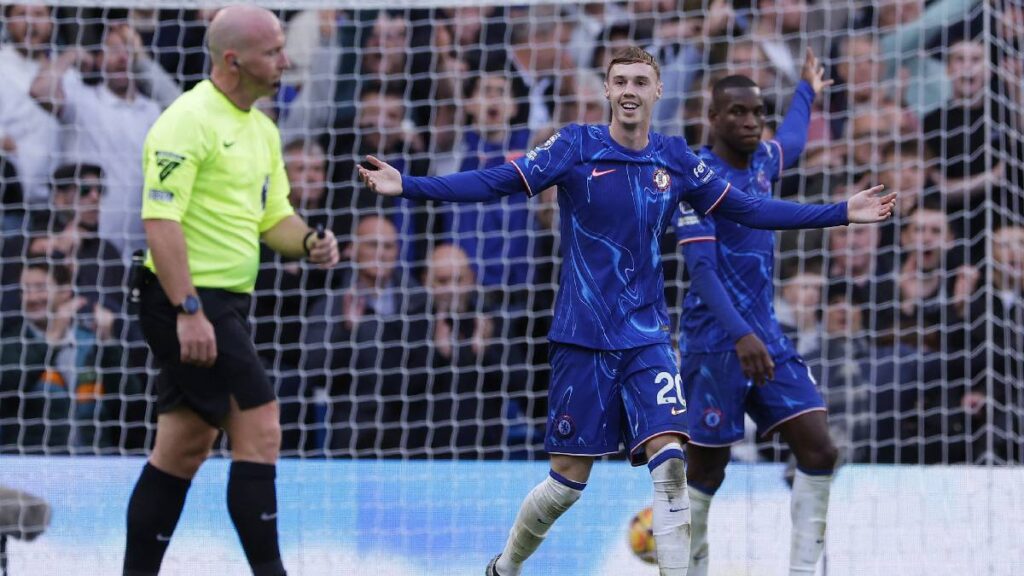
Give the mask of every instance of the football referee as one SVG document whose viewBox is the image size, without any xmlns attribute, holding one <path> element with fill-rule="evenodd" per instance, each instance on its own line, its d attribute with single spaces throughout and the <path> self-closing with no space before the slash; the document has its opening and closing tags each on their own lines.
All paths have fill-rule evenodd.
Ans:
<svg viewBox="0 0 1024 576">
<path fill-rule="evenodd" d="M 140 321 L 148 344 L 159 364 L 157 441 L 130 498 L 127 515 L 127 541 L 123 575 L 156 575 L 184 504 L 192 477 L 207 457 L 221 428 L 229 435 L 232 457 L 227 493 L 228 509 L 254 576 L 285 575 L 278 544 L 275 480 L 281 433 L 275 393 L 253 346 L 247 315 L 259 265 L 259 240 L 289 258 L 305 257 L 325 268 L 336 264 L 340 256 L 332 233 L 311 230 L 291 209 L 279 133 L 272 121 L 254 107 L 255 100 L 275 93 L 289 61 L 283 52 L 285 38 L 279 21 L 270 11 L 250 6 L 232 6 L 219 11 L 207 29 L 207 45 L 213 62 L 211 77 L 177 99 L 152 126 L 144 145 L 144 196 L 142 212 L 149 249 L 141 290 Z"/>
</svg>

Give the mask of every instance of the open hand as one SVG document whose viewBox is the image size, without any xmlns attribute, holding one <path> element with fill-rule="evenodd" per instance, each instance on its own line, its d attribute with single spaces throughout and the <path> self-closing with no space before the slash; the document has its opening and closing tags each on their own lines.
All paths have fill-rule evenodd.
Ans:
<svg viewBox="0 0 1024 576">
<path fill-rule="evenodd" d="M 848 219 L 850 223 L 874 223 L 884 221 L 892 215 L 895 208 L 896 193 L 894 192 L 879 196 L 878 193 L 885 189 L 883 185 L 877 185 L 873 187 L 859 192 L 850 198 L 847 205 L 848 213 Z"/>
<path fill-rule="evenodd" d="M 386 196 L 399 196 L 402 192 L 402 178 L 400 173 L 393 167 L 389 164 L 369 154 L 365 159 L 378 169 L 376 170 L 368 170 L 362 166 L 358 166 L 358 173 L 360 178 L 368 187 L 372 191 L 378 194 Z"/>
<path fill-rule="evenodd" d="M 816 94 L 820 94 L 823 89 L 834 84 L 834 80 L 830 79 L 824 79 L 824 66 L 820 64 L 812 49 L 809 46 L 806 51 L 805 60 L 802 67 L 801 77 L 804 81 L 808 82 Z"/>
</svg>

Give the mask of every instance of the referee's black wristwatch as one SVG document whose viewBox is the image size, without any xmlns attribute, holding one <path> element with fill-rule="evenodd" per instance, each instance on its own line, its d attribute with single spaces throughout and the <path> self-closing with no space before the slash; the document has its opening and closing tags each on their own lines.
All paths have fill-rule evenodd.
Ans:
<svg viewBox="0 0 1024 576">
<path fill-rule="evenodd" d="M 197 314 L 202 308 L 201 302 L 197 296 L 191 294 L 186 296 L 183 302 L 175 307 L 176 311 L 180 314 L 193 315 Z"/>
</svg>

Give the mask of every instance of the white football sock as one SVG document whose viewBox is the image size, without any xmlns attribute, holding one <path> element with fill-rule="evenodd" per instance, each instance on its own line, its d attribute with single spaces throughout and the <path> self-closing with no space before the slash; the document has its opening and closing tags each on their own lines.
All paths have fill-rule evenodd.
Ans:
<svg viewBox="0 0 1024 576">
<path fill-rule="evenodd" d="M 569 480 L 552 471 L 546 479 L 535 487 L 523 501 L 504 549 L 495 567 L 500 576 L 518 576 L 522 568 L 522 564 L 541 544 L 552 524 L 570 507 L 579 499 L 586 484 Z"/>
<path fill-rule="evenodd" d="M 823 550 L 826 527 L 826 521 L 830 489 L 833 475 L 808 475 L 798 468 L 795 473 L 791 497 L 792 538 L 791 545 L 790 576 L 801 575 L 813 575 Z"/>
<path fill-rule="evenodd" d="M 708 494 L 691 485 L 688 492 L 691 508 L 691 551 L 690 564 L 688 576 L 707 576 L 709 563 L 709 548 L 707 538 L 707 531 L 709 510 L 714 494 Z"/>
<path fill-rule="evenodd" d="M 655 540 L 660 576 L 686 576 L 689 563 L 690 549 L 690 506 L 686 488 L 685 467 L 682 448 L 680 444 L 674 442 L 666 445 L 651 458 L 648 465 L 650 470 L 654 487 L 654 496 L 652 530 Z"/>
</svg>

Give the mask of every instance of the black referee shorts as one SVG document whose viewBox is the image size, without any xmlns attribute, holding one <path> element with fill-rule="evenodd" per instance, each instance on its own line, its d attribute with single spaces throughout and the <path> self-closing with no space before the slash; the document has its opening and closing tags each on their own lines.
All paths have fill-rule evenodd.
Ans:
<svg viewBox="0 0 1024 576">
<path fill-rule="evenodd" d="M 219 428 L 230 411 L 230 397 L 234 396 L 241 409 L 253 408 L 275 400 L 274 390 L 254 347 L 248 318 L 251 297 L 247 294 L 240 294 L 218 289 L 197 289 L 204 312 L 214 328 L 217 348 L 217 358 L 212 368 L 180 363 L 180 349 L 177 337 L 177 312 L 167 297 L 155 276 L 149 273 L 143 283 L 139 313 L 140 322 L 145 339 L 156 359 L 160 371 L 157 377 L 158 413 L 166 413 L 180 406 L 187 406 L 212 426 Z"/>
</svg>

